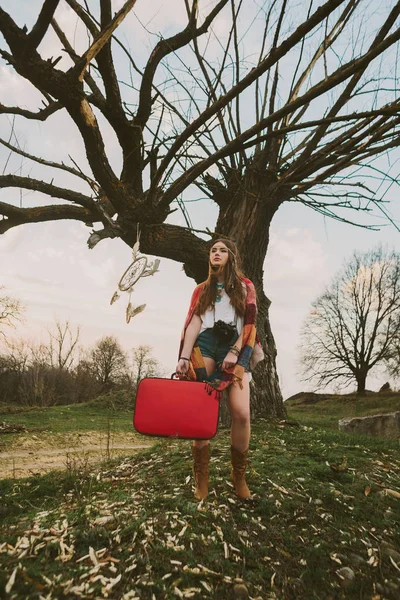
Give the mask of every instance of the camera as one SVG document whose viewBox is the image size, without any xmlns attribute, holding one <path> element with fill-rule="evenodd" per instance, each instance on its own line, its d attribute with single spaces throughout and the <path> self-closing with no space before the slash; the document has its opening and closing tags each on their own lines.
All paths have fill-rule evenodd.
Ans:
<svg viewBox="0 0 400 600">
<path fill-rule="evenodd" d="M 230 343 L 235 335 L 237 335 L 237 331 L 235 326 L 228 324 L 221 320 L 218 320 L 214 325 L 212 330 L 219 341 L 227 343 Z"/>
</svg>

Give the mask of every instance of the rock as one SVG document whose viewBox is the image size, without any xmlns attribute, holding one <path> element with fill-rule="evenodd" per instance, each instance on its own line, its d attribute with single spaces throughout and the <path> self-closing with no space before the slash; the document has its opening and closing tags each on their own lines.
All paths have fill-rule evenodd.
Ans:
<svg viewBox="0 0 400 600">
<path fill-rule="evenodd" d="M 356 567 L 359 567 L 365 565 L 367 561 L 364 558 L 357 554 L 352 553 L 351 555 L 350 553 L 348 560 L 350 564 Z"/>
<path fill-rule="evenodd" d="M 400 439 L 400 411 L 363 417 L 345 418 L 339 420 L 339 429 L 342 431 L 353 434 L 360 435 L 377 436 L 392 439 Z"/>
<path fill-rule="evenodd" d="M 384 587 L 384 592 L 387 597 L 392 599 L 394 600 L 398 600 L 400 591 L 400 587 L 396 584 L 395 583 L 390 581 L 386 581 Z"/>
<path fill-rule="evenodd" d="M 351 568 L 347 567 L 343 567 L 335 572 L 337 573 L 337 574 L 340 580 L 340 584 L 342 588 L 346 589 L 350 587 L 354 582 L 355 578 L 355 574 L 353 570 Z"/>
<path fill-rule="evenodd" d="M 336 557 L 342 561 L 342 562 L 346 562 L 348 560 L 346 555 L 342 553 L 338 552 L 336 553 Z"/>
<path fill-rule="evenodd" d="M 321 499 L 317 499 L 313 502 L 318 506 L 319 506 L 323 505 L 323 501 Z"/>
<path fill-rule="evenodd" d="M 15 433 L 26 432 L 27 430 L 25 426 L 21 424 L 19 424 L 7 423 L 3 421 L 0 425 L 0 433 Z"/>
<path fill-rule="evenodd" d="M 249 594 L 247 588 L 244 584 L 235 584 L 233 590 L 233 595 L 235 600 L 239 600 L 248 598 Z"/>
<path fill-rule="evenodd" d="M 395 549 L 387 543 L 383 542 L 381 545 L 381 548 L 383 556 L 392 558 L 397 564 L 400 564 L 400 553 Z"/>
<path fill-rule="evenodd" d="M 387 519 L 391 519 L 396 518 L 394 514 L 394 513 L 391 508 L 388 508 L 388 509 L 384 511 L 384 517 Z"/>
<path fill-rule="evenodd" d="M 300 427 L 300 423 L 298 421 L 287 419 L 280 421 L 280 425 L 285 426 L 285 425 L 295 427 Z"/>
<path fill-rule="evenodd" d="M 391 581 L 389 581 L 385 583 L 385 587 L 393 592 L 395 592 L 399 591 L 399 585 Z"/>
</svg>

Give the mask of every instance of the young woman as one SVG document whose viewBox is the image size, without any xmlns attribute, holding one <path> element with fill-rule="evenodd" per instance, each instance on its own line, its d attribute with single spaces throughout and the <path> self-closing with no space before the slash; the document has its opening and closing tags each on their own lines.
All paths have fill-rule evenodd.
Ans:
<svg viewBox="0 0 400 600">
<path fill-rule="evenodd" d="M 245 278 L 241 270 L 239 254 L 235 244 L 227 239 L 218 239 L 212 243 L 209 256 L 209 274 L 207 280 L 195 288 L 182 334 L 179 357 L 175 372 L 181 376 L 187 376 L 191 379 L 203 381 L 221 393 L 227 387 L 229 408 L 232 417 L 231 436 L 231 455 L 232 467 L 231 478 L 237 495 L 241 498 L 247 498 L 251 495 L 245 479 L 250 435 L 250 398 L 249 383 L 251 376 L 249 369 L 254 367 L 264 357 L 261 346 L 256 335 L 256 296 L 254 286 L 250 280 Z M 200 500 L 208 496 L 208 480 L 210 451 L 209 440 L 193 441 L 192 451 L 194 460 L 195 497 Z"/>
</svg>

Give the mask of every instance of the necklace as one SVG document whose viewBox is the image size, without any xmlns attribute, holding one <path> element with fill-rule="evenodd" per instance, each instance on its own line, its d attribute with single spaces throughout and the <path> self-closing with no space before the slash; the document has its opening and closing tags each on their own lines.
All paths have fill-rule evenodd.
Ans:
<svg viewBox="0 0 400 600">
<path fill-rule="evenodd" d="M 218 282 L 216 285 L 216 301 L 217 303 L 221 302 L 223 290 L 224 290 L 224 283 L 219 284 Z"/>
</svg>

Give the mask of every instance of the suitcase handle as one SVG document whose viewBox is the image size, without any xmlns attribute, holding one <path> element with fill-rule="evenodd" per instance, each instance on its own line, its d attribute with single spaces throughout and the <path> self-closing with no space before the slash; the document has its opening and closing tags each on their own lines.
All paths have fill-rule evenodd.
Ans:
<svg viewBox="0 0 400 600">
<path fill-rule="evenodd" d="M 171 375 L 170 379 L 174 379 L 174 377 L 175 375 L 178 380 L 179 380 L 182 378 L 176 375 L 178 374 L 175 372 Z M 188 380 L 189 380 L 189 377 L 188 376 L 184 376 L 185 379 Z"/>
</svg>

